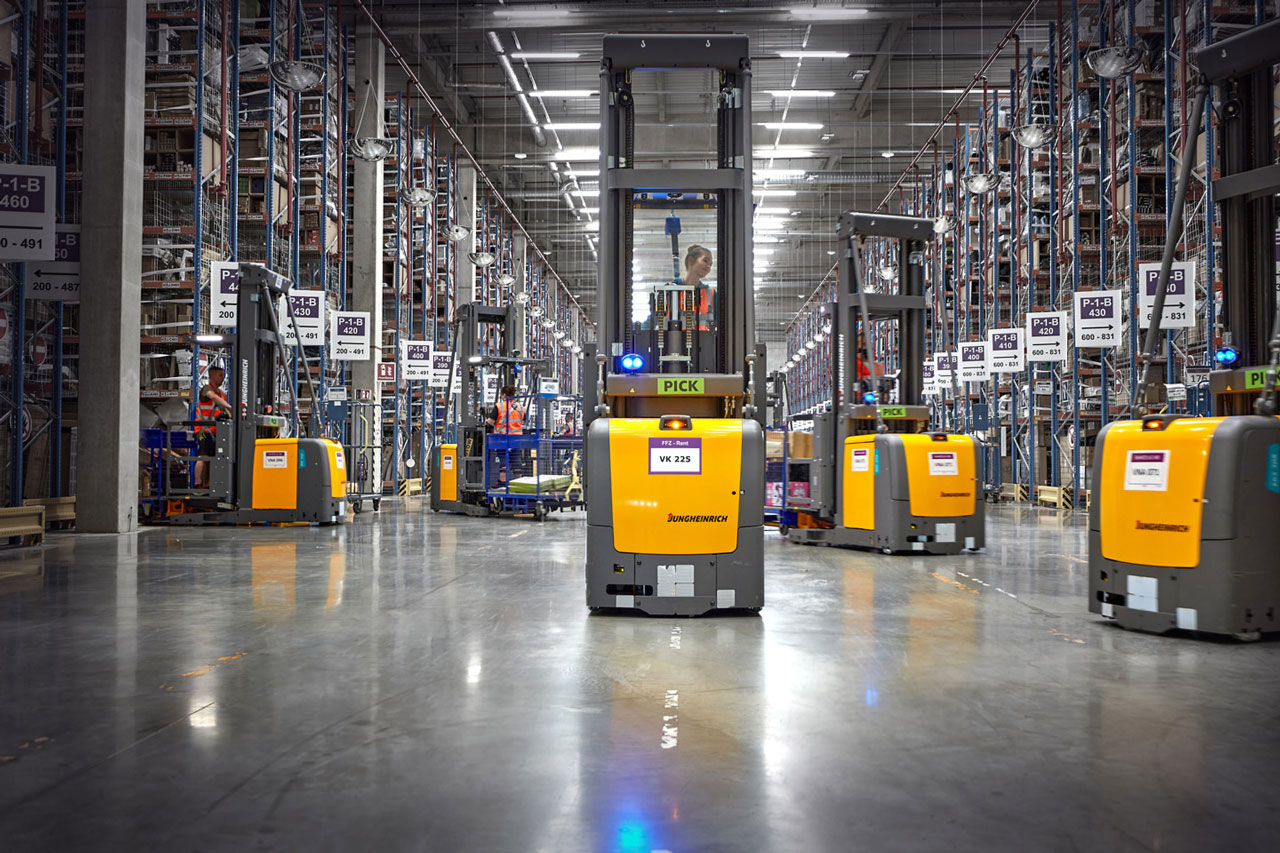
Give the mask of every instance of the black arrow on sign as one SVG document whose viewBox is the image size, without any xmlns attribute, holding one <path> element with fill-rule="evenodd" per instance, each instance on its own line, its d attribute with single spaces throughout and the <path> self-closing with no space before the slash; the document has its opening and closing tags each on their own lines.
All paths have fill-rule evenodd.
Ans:
<svg viewBox="0 0 1280 853">
<path fill-rule="evenodd" d="M 1180 308 L 1184 307 L 1184 303 L 1166 303 L 1165 308 Z"/>
<path fill-rule="evenodd" d="M 1114 324 L 1109 324 L 1101 326 L 1082 326 L 1081 329 L 1096 330 L 1101 329 L 1112 330 L 1115 328 Z"/>
<path fill-rule="evenodd" d="M 79 277 L 79 272 L 49 272 L 41 270 L 36 270 L 36 275 L 40 277 L 52 276 L 71 277 Z"/>
</svg>

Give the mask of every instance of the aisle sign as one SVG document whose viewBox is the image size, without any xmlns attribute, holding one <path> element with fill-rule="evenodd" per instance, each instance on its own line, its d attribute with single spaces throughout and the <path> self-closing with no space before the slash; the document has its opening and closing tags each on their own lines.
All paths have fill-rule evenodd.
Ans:
<svg viewBox="0 0 1280 853">
<path fill-rule="evenodd" d="M 432 374 L 430 378 L 430 387 L 444 389 L 448 387 L 450 374 L 450 366 L 452 362 L 452 353 L 445 351 L 432 350 Z"/>
<path fill-rule="evenodd" d="M 935 362 L 933 358 L 924 359 L 922 370 L 922 393 L 926 396 L 934 396 L 937 392 L 937 388 L 935 372 Z"/>
<path fill-rule="evenodd" d="M 499 388 L 500 376 L 497 372 L 491 372 L 486 371 L 483 375 L 484 382 L 483 391 L 483 401 L 485 405 L 495 405 L 497 400 Z"/>
<path fill-rule="evenodd" d="M 322 290 L 299 290 L 291 289 L 288 293 L 289 304 L 287 308 L 283 298 L 279 301 L 278 312 L 279 328 L 287 346 L 296 346 L 300 334 L 303 346 L 323 346 L 325 336 L 325 321 L 326 293 Z M 290 307 L 298 330 L 296 336 L 294 325 L 289 316 Z"/>
<path fill-rule="evenodd" d="M 983 382 L 989 378 L 989 372 L 987 355 L 988 351 L 988 344 L 984 341 L 978 342 L 964 342 L 960 346 L 959 379 L 964 382 Z"/>
<path fill-rule="evenodd" d="M 54 190 L 56 179 L 55 167 L 33 166 L 4 162 L 0 166 L 0 261 L 55 261 L 56 246 Z"/>
<path fill-rule="evenodd" d="M 1161 325 L 1163 329 L 1178 328 L 1191 328 L 1195 327 L 1196 303 L 1195 289 L 1196 267 L 1195 261 L 1181 261 L 1172 263 Z M 1150 328 L 1155 302 L 1155 295 L 1161 263 L 1139 264 L 1140 300 L 1140 328 Z"/>
<path fill-rule="evenodd" d="M 942 389 L 949 385 L 953 378 L 956 367 L 956 357 L 955 353 L 937 352 L 934 357 L 935 371 L 935 378 L 939 388 Z"/>
<path fill-rule="evenodd" d="M 1210 367 L 1201 365 L 1187 365 L 1185 369 L 1187 385 L 1197 385 L 1209 381 Z"/>
<path fill-rule="evenodd" d="M 990 369 L 992 373 L 1010 373 L 1019 372 L 1025 369 L 1023 346 L 1023 329 L 1002 329 L 990 331 L 988 336 Z"/>
<path fill-rule="evenodd" d="M 1036 312 L 1027 315 L 1027 360 L 1033 362 L 1046 362 L 1065 361 L 1067 353 L 1066 338 L 1066 330 L 1067 316 L 1066 312 Z"/>
<path fill-rule="evenodd" d="M 239 262 L 220 261 L 210 263 L 211 287 L 211 311 L 209 322 L 211 327 L 230 328 L 236 326 L 239 283 Z"/>
<path fill-rule="evenodd" d="M 80 256 L 80 225 L 69 225 L 57 224 L 56 229 L 55 261 L 51 262 L 34 264 L 29 271 L 31 275 L 27 288 L 27 295 L 30 299 L 48 301 L 79 302 L 81 277 Z"/>
<path fill-rule="evenodd" d="M 433 375 L 433 362 L 432 357 L 433 347 L 430 342 L 416 341 L 403 341 L 402 345 L 403 359 L 403 378 L 410 381 L 429 380 Z"/>
<path fill-rule="evenodd" d="M 1112 290 L 1076 292 L 1074 296 L 1075 344 L 1076 348 L 1098 348 L 1117 347 L 1121 345 L 1121 292 Z"/>
<path fill-rule="evenodd" d="M 363 361 L 371 359 L 371 327 L 370 312 L 342 311 L 333 311 L 331 317 L 331 323 L 329 347 L 329 357 L 334 360 Z"/>
</svg>

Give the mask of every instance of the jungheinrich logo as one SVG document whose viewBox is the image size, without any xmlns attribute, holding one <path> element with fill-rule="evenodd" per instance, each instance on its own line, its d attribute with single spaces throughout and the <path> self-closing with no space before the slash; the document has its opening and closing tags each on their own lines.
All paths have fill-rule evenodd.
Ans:
<svg viewBox="0 0 1280 853">
<path fill-rule="evenodd" d="M 728 515 L 677 515 L 673 513 L 668 514 L 667 522 L 684 523 L 722 523 L 728 521 Z"/>
<path fill-rule="evenodd" d="M 943 498 L 964 498 L 971 497 L 973 493 L 965 492 L 947 492 L 943 491 L 939 494 Z"/>
<path fill-rule="evenodd" d="M 1180 524 L 1150 523 L 1136 520 L 1136 529 L 1159 532 L 1177 532 L 1181 533 L 1189 531 L 1189 526 Z"/>
</svg>

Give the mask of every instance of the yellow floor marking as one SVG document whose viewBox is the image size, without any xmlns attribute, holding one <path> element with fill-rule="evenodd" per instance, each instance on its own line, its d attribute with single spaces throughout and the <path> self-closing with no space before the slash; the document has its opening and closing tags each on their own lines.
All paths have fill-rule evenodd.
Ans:
<svg viewBox="0 0 1280 853">
<path fill-rule="evenodd" d="M 935 572 L 931 572 L 930 575 L 940 581 L 954 586 L 962 590 L 975 594 L 979 592 L 976 588 L 970 587 L 960 582 L 941 575 Z"/>
</svg>

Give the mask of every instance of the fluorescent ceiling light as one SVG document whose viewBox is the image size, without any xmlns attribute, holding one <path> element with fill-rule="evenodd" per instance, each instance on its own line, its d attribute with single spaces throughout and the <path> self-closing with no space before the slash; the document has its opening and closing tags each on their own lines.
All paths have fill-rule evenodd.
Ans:
<svg viewBox="0 0 1280 853">
<path fill-rule="evenodd" d="M 771 97 L 778 98 L 790 97 L 793 98 L 827 98 L 834 97 L 836 93 L 832 90 L 812 90 L 791 89 L 787 90 L 771 90 L 767 92 Z"/>
<path fill-rule="evenodd" d="M 799 177 L 803 177 L 805 170 L 799 169 L 786 169 L 761 168 L 757 169 L 753 169 L 753 177 L 761 179 L 777 179 Z M 758 153 L 752 155 L 759 157 Z"/>
<path fill-rule="evenodd" d="M 573 60 L 579 58 L 580 53 L 564 52 L 520 52 L 518 53 L 512 53 L 511 57 L 515 59 L 532 60 Z"/>
<path fill-rule="evenodd" d="M 524 152 L 517 152 L 513 154 L 514 159 L 521 160 L 527 159 L 528 154 Z"/>
<path fill-rule="evenodd" d="M 865 8 L 851 8 L 810 6 L 792 7 L 789 11 L 793 17 L 810 20 L 836 20 L 860 17 L 868 14 L 869 10 Z"/>
<path fill-rule="evenodd" d="M 787 146 L 779 146 L 777 147 L 753 151 L 753 156 L 759 159 L 796 158 L 810 158 L 814 156 L 812 149 Z"/>
<path fill-rule="evenodd" d="M 554 7 L 546 8 L 517 8 L 509 7 L 493 10 L 494 17 L 509 18 L 558 18 L 570 16 L 575 10 L 558 8 Z"/>
<path fill-rule="evenodd" d="M 760 125 L 771 130 L 819 130 L 823 129 L 824 125 L 819 123 L 790 122 L 764 122 Z"/>
<path fill-rule="evenodd" d="M 757 194 L 769 196 L 784 197 L 796 197 L 799 191 L 793 190 L 786 190 L 757 188 L 753 191 Z"/>
<path fill-rule="evenodd" d="M 598 91 L 589 89 L 584 89 L 580 90 L 531 90 L 526 93 L 532 97 L 545 99 L 550 98 L 585 98 L 598 96 Z"/>
<path fill-rule="evenodd" d="M 563 122 L 561 123 L 550 123 L 541 125 L 544 130 L 566 131 L 591 130 L 599 130 L 600 126 L 599 122 Z"/>
<path fill-rule="evenodd" d="M 598 147 L 576 146 L 572 146 L 564 148 L 556 154 L 556 159 L 563 161 L 583 161 L 598 162 L 600 154 Z"/>
<path fill-rule="evenodd" d="M 842 51 L 806 50 L 789 50 L 777 52 L 777 56 L 784 58 L 848 58 L 850 53 Z"/>
<path fill-rule="evenodd" d="M 783 215 L 790 213 L 789 209 L 785 208 L 762 206 L 758 206 L 754 211 L 758 214 Z"/>
</svg>

